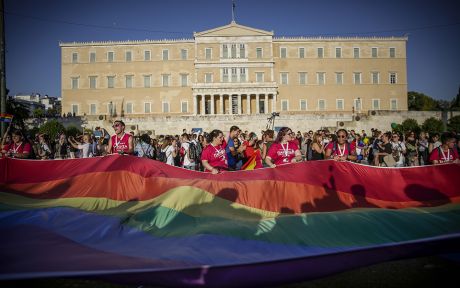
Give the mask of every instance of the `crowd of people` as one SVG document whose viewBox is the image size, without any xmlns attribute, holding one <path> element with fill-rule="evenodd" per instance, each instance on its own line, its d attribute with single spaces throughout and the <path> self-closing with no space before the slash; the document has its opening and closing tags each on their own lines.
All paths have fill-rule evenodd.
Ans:
<svg viewBox="0 0 460 288">
<path fill-rule="evenodd" d="M 26 159 L 57 159 L 84 158 L 114 154 L 124 154 L 161 161 L 169 165 L 178 166 L 187 169 L 208 172 L 215 174 L 224 171 L 233 171 L 245 169 L 256 169 L 306 161 L 314 161 L 328 159 L 339 161 L 349 161 L 381 167 L 402 167 L 437 164 L 453 162 L 459 163 L 460 136 L 450 132 L 429 134 L 425 132 L 416 133 L 412 131 L 402 134 L 393 131 L 383 132 L 372 128 L 369 135 L 363 129 L 360 134 L 353 130 L 340 129 L 334 132 L 325 129 L 296 133 L 288 127 L 283 127 L 276 133 L 272 130 L 261 131 L 260 137 L 256 132 L 242 131 L 238 126 L 231 126 L 228 133 L 216 129 L 210 132 L 189 133 L 184 129 L 182 135 L 161 135 L 152 139 L 148 134 L 138 135 L 125 132 L 125 124 L 120 119 L 113 123 L 114 134 L 110 135 L 105 129 L 98 127 L 91 133 L 85 133 L 77 137 L 67 136 L 61 132 L 55 139 L 51 139 L 45 134 L 38 134 L 31 140 L 21 130 L 7 131 L 1 141 L 1 156 Z"/>
</svg>

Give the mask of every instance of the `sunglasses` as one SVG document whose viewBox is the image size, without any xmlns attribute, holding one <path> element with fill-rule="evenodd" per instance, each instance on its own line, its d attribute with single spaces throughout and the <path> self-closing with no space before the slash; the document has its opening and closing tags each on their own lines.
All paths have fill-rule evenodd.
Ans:
<svg viewBox="0 0 460 288">
<path fill-rule="evenodd" d="M 398 138 L 400 136 L 396 135 L 393 135 L 392 138 Z"/>
<path fill-rule="evenodd" d="M 114 124 L 112 127 L 114 128 L 122 126 L 119 124 Z"/>
<path fill-rule="evenodd" d="M 339 135 L 336 137 L 341 138 L 346 138 L 346 135 Z"/>
</svg>

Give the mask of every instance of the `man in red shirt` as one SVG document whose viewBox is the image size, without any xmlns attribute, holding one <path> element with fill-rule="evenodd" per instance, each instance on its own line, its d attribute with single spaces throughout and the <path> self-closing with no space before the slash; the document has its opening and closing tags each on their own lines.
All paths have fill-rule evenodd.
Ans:
<svg viewBox="0 0 460 288">
<path fill-rule="evenodd" d="M 456 139 L 452 133 L 446 133 L 441 136 L 442 145 L 432 150 L 429 160 L 435 165 L 439 164 L 448 163 L 459 163 L 459 157 L 457 152 L 454 147 Z"/>
<path fill-rule="evenodd" d="M 347 160 L 356 161 L 357 158 L 356 153 L 356 148 L 353 142 L 349 144 L 347 140 L 348 136 L 348 132 L 344 129 L 339 129 L 337 132 L 337 141 L 333 141 L 328 144 L 325 149 L 325 159 L 333 159 L 339 161 L 345 161 Z"/>
<path fill-rule="evenodd" d="M 29 156 L 31 151 L 31 145 L 25 139 L 21 131 L 19 130 L 15 130 L 12 134 L 12 139 L 13 141 L 9 144 L 3 146 L 2 149 L 2 154 L 4 154 L 8 157 L 25 159 L 30 157 Z"/>
<path fill-rule="evenodd" d="M 120 154 L 133 154 L 134 148 L 132 135 L 124 132 L 125 128 L 124 122 L 120 120 L 116 120 L 112 126 L 115 130 L 115 134 L 109 140 L 107 148 L 107 154 L 113 154 L 117 153 Z"/>
</svg>

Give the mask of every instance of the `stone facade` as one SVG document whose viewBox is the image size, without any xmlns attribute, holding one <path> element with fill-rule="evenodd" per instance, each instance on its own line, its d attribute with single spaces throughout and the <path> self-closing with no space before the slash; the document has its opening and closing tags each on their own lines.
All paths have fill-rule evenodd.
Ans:
<svg viewBox="0 0 460 288">
<path fill-rule="evenodd" d="M 177 117 L 176 121 L 199 121 L 190 125 L 197 126 L 227 118 L 231 121 L 264 122 L 271 113 L 280 112 L 284 115 L 295 114 L 294 118 L 307 119 L 315 113 L 324 113 L 332 115 L 350 115 L 381 110 L 407 111 L 406 37 L 329 37 L 276 38 L 272 32 L 252 28 L 233 23 L 195 34 L 193 39 L 74 43 L 61 43 L 62 97 L 62 112 L 106 118 L 124 116 L 128 119 L 165 119 L 169 117 Z M 332 116 L 328 122 L 341 121 L 344 116 Z M 199 119 L 194 115 L 203 115 L 203 123 Z"/>
</svg>

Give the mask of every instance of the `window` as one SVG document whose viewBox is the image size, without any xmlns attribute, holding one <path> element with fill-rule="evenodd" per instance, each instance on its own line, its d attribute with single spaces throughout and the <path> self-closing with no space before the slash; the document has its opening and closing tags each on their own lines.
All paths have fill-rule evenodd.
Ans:
<svg viewBox="0 0 460 288">
<path fill-rule="evenodd" d="M 181 104 L 181 112 L 184 113 L 188 113 L 188 102 L 186 101 L 182 101 Z"/>
<path fill-rule="evenodd" d="M 307 100 L 305 99 L 301 99 L 300 102 L 300 110 L 302 111 L 306 111 L 307 109 Z"/>
<path fill-rule="evenodd" d="M 72 52 L 72 63 L 78 63 L 78 53 L 74 52 L 73 54 Z"/>
<path fill-rule="evenodd" d="M 237 72 L 237 68 L 231 68 L 231 82 L 237 82 L 238 78 L 237 75 L 238 77 Z"/>
<path fill-rule="evenodd" d="M 282 85 L 288 85 L 288 73 L 280 73 L 280 81 Z"/>
<path fill-rule="evenodd" d="M 188 56 L 188 51 L 185 49 L 181 49 L 181 60 L 187 60 Z"/>
<path fill-rule="evenodd" d="M 169 102 L 163 102 L 162 104 L 162 108 L 164 113 L 169 113 Z"/>
<path fill-rule="evenodd" d="M 96 104 L 90 104 L 90 115 L 95 115 L 97 113 L 96 110 Z"/>
<path fill-rule="evenodd" d="M 354 99 L 354 106 L 357 112 L 361 111 L 362 107 L 361 98 L 356 98 L 358 99 Z"/>
<path fill-rule="evenodd" d="M 228 58 L 228 46 L 227 44 L 223 44 L 223 48 L 222 49 L 223 53 L 222 56 L 223 54 L 222 58 L 226 58 L 224 59 Z"/>
<path fill-rule="evenodd" d="M 247 81 L 246 74 L 246 68 L 240 68 L 240 82 L 245 82 Z"/>
<path fill-rule="evenodd" d="M 133 86 L 133 75 L 126 75 L 125 78 L 125 87 L 128 88 L 132 88 Z"/>
<path fill-rule="evenodd" d="M 162 74 L 162 85 L 163 87 L 167 87 L 171 84 L 169 83 L 170 81 L 169 82 L 170 75 L 168 74 Z"/>
<path fill-rule="evenodd" d="M 236 58 L 237 46 L 236 44 L 232 44 L 231 47 L 231 58 L 234 59 Z"/>
<path fill-rule="evenodd" d="M 151 51 L 147 50 L 145 51 L 144 52 L 144 61 L 150 61 L 151 59 Z"/>
<path fill-rule="evenodd" d="M 114 62 L 114 53 L 113 51 L 109 51 L 107 54 L 107 61 L 111 63 L 112 62 Z"/>
<path fill-rule="evenodd" d="M 222 82 L 229 82 L 229 77 L 228 68 L 223 68 L 222 73 Z"/>
<path fill-rule="evenodd" d="M 342 85 L 343 83 L 343 72 L 336 72 L 336 84 L 338 85 Z"/>
<path fill-rule="evenodd" d="M 144 113 L 151 113 L 151 104 L 150 102 L 146 102 L 145 104 L 144 102 Z"/>
<path fill-rule="evenodd" d="M 126 102 L 126 113 L 128 114 L 132 114 L 133 112 L 133 103 L 128 102 L 127 104 Z"/>
<path fill-rule="evenodd" d="M 150 88 L 151 86 L 151 75 L 145 75 L 143 76 L 144 82 L 144 88 Z"/>
<path fill-rule="evenodd" d="M 110 88 L 114 88 L 114 84 L 115 76 L 107 76 L 108 86 L 106 87 Z"/>
<path fill-rule="evenodd" d="M 108 102 L 107 109 L 108 115 L 113 115 L 114 113 L 114 106 L 112 102 L 110 102 L 109 104 Z"/>
<path fill-rule="evenodd" d="M 72 104 L 72 114 L 74 115 L 78 115 L 79 113 L 78 104 Z"/>
<path fill-rule="evenodd" d="M 372 84 L 379 84 L 379 72 L 371 72 L 372 80 Z"/>
<path fill-rule="evenodd" d="M 373 58 L 377 58 L 378 56 L 378 48 L 376 47 L 372 47 L 371 53 L 371 57 Z"/>
<path fill-rule="evenodd" d="M 324 99 L 319 99 L 318 102 L 318 110 L 322 111 L 326 109 L 326 103 Z"/>
<path fill-rule="evenodd" d="M 289 101 L 287 100 L 282 100 L 281 103 L 281 110 L 284 111 L 288 111 L 289 109 Z"/>
<path fill-rule="evenodd" d="M 307 73 L 305 72 L 299 72 L 299 84 L 302 85 L 306 85 L 307 83 Z"/>
<path fill-rule="evenodd" d="M 206 48 L 205 51 L 205 59 L 207 60 L 211 60 L 212 58 L 212 48 Z"/>
<path fill-rule="evenodd" d="M 256 82 L 259 83 L 264 82 L 264 73 L 262 72 L 256 72 Z"/>
<path fill-rule="evenodd" d="M 354 75 L 354 84 L 357 85 L 361 84 L 361 73 L 359 72 L 355 72 L 353 73 Z"/>
<path fill-rule="evenodd" d="M 181 85 L 182 87 L 186 87 L 188 84 L 188 75 L 186 74 L 182 74 L 180 75 L 181 77 Z"/>
<path fill-rule="evenodd" d="M 344 100 L 342 99 L 336 99 L 336 109 L 339 110 L 343 110 L 344 108 Z"/>
<path fill-rule="evenodd" d="M 125 58 L 126 62 L 131 62 L 132 60 L 132 52 L 130 51 L 126 51 L 125 54 Z"/>
<path fill-rule="evenodd" d="M 246 58 L 245 49 L 245 44 L 240 44 L 240 58 Z"/>
<path fill-rule="evenodd" d="M 167 61 L 165 60 L 169 60 L 169 50 L 163 50 L 162 53 L 162 60 Z"/>
<path fill-rule="evenodd" d="M 97 76 L 89 76 L 90 88 L 91 89 L 96 89 L 96 84 Z"/>
<path fill-rule="evenodd" d="M 395 58 L 395 48 L 394 47 L 390 47 L 389 52 L 389 57 L 391 58 Z"/>
<path fill-rule="evenodd" d="M 79 88 L 79 77 L 72 77 L 71 80 L 71 89 L 75 90 Z"/>
<path fill-rule="evenodd" d="M 300 49 L 299 47 L 299 58 L 305 58 L 305 48 L 301 47 Z"/>
<path fill-rule="evenodd" d="M 280 58 L 287 58 L 287 48 L 285 47 L 281 47 L 280 50 Z"/>
<path fill-rule="evenodd" d="M 389 80 L 390 84 L 396 84 L 397 82 L 397 73 L 393 72 L 390 72 L 389 75 Z"/>
<path fill-rule="evenodd" d="M 390 109 L 392 110 L 396 110 L 398 109 L 397 105 L 398 107 L 397 103 L 397 99 L 390 99 Z"/>
<path fill-rule="evenodd" d="M 342 56 L 342 48 L 340 47 L 336 47 L 335 50 L 335 54 L 336 58 L 341 58 Z"/>
<path fill-rule="evenodd" d="M 323 58 L 324 56 L 324 48 L 322 47 L 318 47 L 317 50 L 317 54 L 318 58 Z"/>
<path fill-rule="evenodd" d="M 380 108 L 380 99 L 372 99 L 372 109 L 375 110 L 379 110 Z"/>
<path fill-rule="evenodd" d="M 354 46 L 353 51 L 354 58 L 360 58 L 360 48 L 356 47 L 355 48 Z"/>
<path fill-rule="evenodd" d="M 210 83 L 214 82 L 212 80 L 212 75 L 214 74 L 210 73 L 205 73 L 205 83 Z"/>
<path fill-rule="evenodd" d="M 95 63 L 96 61 L 96 53 L 94 52 L 90 52 L 90 60 L 89 58 L 90 62 L 91 63 Z"/>
<path fill-rule="evenodd" d="M 325 83 L 325 72 L 317 72 L 317 84 L 320 85 L 324 85 Z"/>
<path fill-rule="evenodd" d="M 263 49 L 259 47 L 257 48 L 256 49 L 256 58 L 261 59 L 263 56 Z"/>
</svg>

